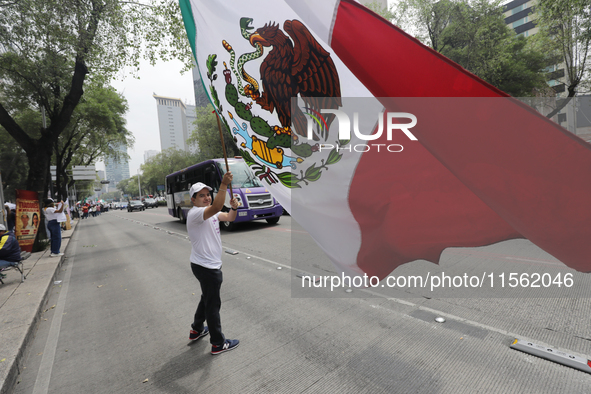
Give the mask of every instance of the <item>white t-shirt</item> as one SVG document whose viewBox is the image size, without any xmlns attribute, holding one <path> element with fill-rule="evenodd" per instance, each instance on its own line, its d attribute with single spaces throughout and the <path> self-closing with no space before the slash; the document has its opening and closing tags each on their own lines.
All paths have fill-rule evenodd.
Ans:
<svg viewBox="0 0 591 394">
<path fill-rule="evenodd" d="M 67 220 L 66 213 L 66 209 L 64 206 L 64 210 L 61 211 L 63 212 L 56 214 L 58 215 L 57 218 L 58 223 L 66 222 Z M 60 209 L 62 205 L 67 204 L 68 204 L 68 198 L 64 203 L 58 204 L 57 207 L 58 211 Z"/>
<path fill-rule="evenodd" d="M 203 218 L 205 207 L 194 207 L 187 213 L 187 229 L 190 240 L 192 244 L 192 249 L 190 259 L 191 263 L 197 264 L 210 269 L 220 269 L 222 265 L 221 257 L 222 253 L 220 230 L 218 217 L 220 213 L 219 212 L 208 219 L 204 221 Z"/>
<path fill-rule="evenodd" d="M 47 221 L 56 220 L 58 217 L 59 213 L 55 213 L 55 211 L 59 208 L 53 207 L 47 207 L 49 208 L 45 208 L 45 215 L 47 219 Z"/>
</svg>

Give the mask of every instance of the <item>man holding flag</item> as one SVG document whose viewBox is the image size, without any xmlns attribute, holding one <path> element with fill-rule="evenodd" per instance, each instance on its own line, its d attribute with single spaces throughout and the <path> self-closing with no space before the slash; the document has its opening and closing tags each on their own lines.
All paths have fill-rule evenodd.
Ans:
<svg viewBox="0 0 591 394">
<path fill-rule="evenodd" d="M 422 259 L 437 263 L 444 248 L 481 246 L 515 238 L 527 238 L 574 270 L 591 272 L 591 207 L 591 146 L 558 125 L 453 63 L 353 0 L 336 0 L 232 1 L 179 0 L 186 29 L 200 73 L 218 115 L 235 138 L 253 173 L 264 174 L 270 192 L 314 238 L 340 271 L 350 275 L 373 275 L 383 278 L 404 263 Z M 338 138 L 339 122 L 329 118 L 343 114 L 353 121 L 358 103 L 346 98 L 367 98 L 388 121 L 404 112 L 418 120 L 412 130 L 415 141 L 376 126 L 365 133 L 350 133 L 350 141 Z M 362 148 L 371 142 L 377 146 L 400 145 L 397 153 Z M 377 203 L 368 203 L 367 184 L 380 185 L 370 195 Z M 306 128 L 313 118 L 317 123 L 309 134 Z"/>
<path fill-rule="evenodd" d="M 190 331 L 190 340 L 196 340 L 211 333 L 210 342 L 212 346 L 211 353 L 215 355 L 235 349 L 239 344 L 239 340 L 226 339 L 222 331 L 220 315 L 221 301 L 220 290 L 223 279 L 222 270 L 222 250 L 219 221 L 234 221 L 237 215 L 238 201 L 232 197 L 230 201 L 231 208 L 230 212 L 220 212 L 224 205 L 228 186 L 232 180 L 232 174 L 229 172 L 224 175 L 218 192 L 212 204 L 211 192 L 212 188 L 200 182 L 193 184 L 190 189 L 191 201 L 194 207 L 187 213 L 187 230 L 192 246 L 190 259 L 192 272 L 198 280 L 202 289 L 202 293 Z M 206 320 L 209 326 L 203 325 Z"/>
</svg>

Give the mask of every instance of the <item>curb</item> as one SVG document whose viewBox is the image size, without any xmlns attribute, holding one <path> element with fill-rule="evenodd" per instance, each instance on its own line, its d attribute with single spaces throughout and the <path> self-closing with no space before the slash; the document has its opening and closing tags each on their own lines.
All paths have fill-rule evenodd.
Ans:
<svg viewBox="0 0 591 394">
<path fill-rule="evenodd" d="M 0 339 L 4 347 L 13 346 L 13 355 L 9 355 L 5 361 L 0 364 L 0 394 L 13 392 L 19 376 L 22 370 L 24 358 L 28 345 L 35 336 L 40 318 L 48 301 L 53 282 L 57 276 L 66 256 L 61 256 L 59 260 L 52 263 L 49 259 L 49 250 L 44 250 L 32 267 L 25 271 L 26 278 L 33 274 L 32 280 L 26 279 L 23 283 L 19 283 L 2 307 L 4 311 L 9 310 L 1 315 L 6 319 L 11 311 L 25 313 L 24 320 L 18 323 L 19 315 L 14 321 L 9 318 L 9 322 L 1 325 Z M 79 221 L 72 221 L 72 229 L 67 231 L 68 235 L 62 237 L 62 249 L 65 253 Z M 36 296 L 38 301 L 36 307 L 27 304 L 23 307 L 18 305 L 23 301 L 24 293 L 33 296 L 33 304 Z M 18 332 L 25 326 L 24 333 Z M 56 265 L 52 268 L 43 265 Z M 32 287 L 33 291 L 26 293 Z M 32 260 L 33 254 L 27 261 Z M 41 283 L 34 283 L 37 279 Z M 39 278 L 34 277 L 39 273 Z"/>
</svg>

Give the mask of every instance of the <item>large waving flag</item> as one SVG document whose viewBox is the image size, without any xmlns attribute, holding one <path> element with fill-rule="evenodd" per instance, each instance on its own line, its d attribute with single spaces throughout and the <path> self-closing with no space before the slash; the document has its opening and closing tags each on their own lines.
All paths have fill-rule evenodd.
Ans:
<svg viewBox="0 0 591 394">
<path fill-rule="evenodd" d="M 437 263 L 443 249 L 453 246 L 478 246 L 524 236 L 571 267 L 581 271 L 591 271 L 591 152 L 588 144 L 440 55 L 352 0 L 251 0 L 180 0 L 185 25 L 198 67 L 214 107 L 233 135 L 253 173 L 265 182 L 272 194 L 290 211 L 295 220 L 307 230 L 340 270 L 348 274 L 368 274 L 383 278 L 400 265 L 420 258 Z"/>
</svg>

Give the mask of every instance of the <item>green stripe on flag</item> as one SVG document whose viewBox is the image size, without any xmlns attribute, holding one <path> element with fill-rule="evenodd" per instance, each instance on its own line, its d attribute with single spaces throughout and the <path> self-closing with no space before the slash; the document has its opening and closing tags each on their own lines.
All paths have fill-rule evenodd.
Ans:
<svg viewBox="0 0 591 394">
<path fill-rule="evenodd" d="M 180 6 L 184 24 L 193 54 L 193 55 L 196 60 L 196 46 L 195 48 L 196 30 L 195 22 L 192 11 L 190 0 L 179 0 L 179 4 Z"/>
<path fill-rule="evenodd" d="M 198 65 L 196 54 L 196 27 L 195 20 L 193 14 L 190 0 L 179 0 L 179 3 L 187 35 L 192 51 L 195 62 Z M 197 69 L 200 75 L 200 79 L 204 90 L 206 93 L 208 99 L 214 108 L 215 108 L 211 97 L 202 77 L 200 68 L 197 65 Z"/>
</svg>

